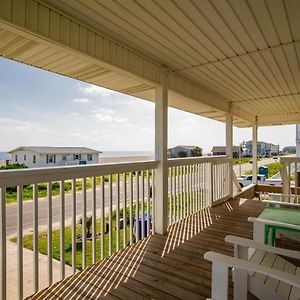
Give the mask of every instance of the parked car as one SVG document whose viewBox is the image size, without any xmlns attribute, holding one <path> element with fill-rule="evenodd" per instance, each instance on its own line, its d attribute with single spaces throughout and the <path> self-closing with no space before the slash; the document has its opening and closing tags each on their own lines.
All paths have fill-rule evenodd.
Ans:
<svg viewBox="0 0 300 300">
<path fill-rule="evenodd" d="M 265 184 L 272 185 L 282 185 L 282 181 L 279 177 L 279 179 L 275 179 L 269 178 L 271 179 L 266 179 Z"/>
<path fill-rule="evenodd" d="M 274 185 L 282 185 L 282 180 L 280 179 L 271 179 L 273 178 L 267 179 L 266 176 L 264 174 L 260 174 L 258 175 L 257 176 L 257 183 L 261 184 Z M 238 179 L 239 183 L 242 188 L 251 184 L 252 182 L 252 175 L 243 175 L 239 178 Z"/>
<path fill-rule="evenodd" d="M 243 175 L 239 178 L 238 179 L 239 183 L 241 187 L 244 187 L 249 185 L 252 184 L 252 175 Z M 264 183 L 266 180 L 266 176 L 262 174 L 258 174 L 260 175 L 257 175 L 257 183 Z"/>
</svg>

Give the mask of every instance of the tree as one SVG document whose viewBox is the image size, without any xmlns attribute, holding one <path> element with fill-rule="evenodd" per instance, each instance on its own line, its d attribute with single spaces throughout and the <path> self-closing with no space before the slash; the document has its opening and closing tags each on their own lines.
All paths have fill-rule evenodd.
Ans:
<svg viewBox="0 0 300 300">
<path fill-rule="evenodd" d="M 203 156 L 202 155 L 202 148 L 198 147 L 194 147 L 191 152 L 192 152 L 192 156 L 195 157 Z"/>
<path fill-rule="evenodd" d="M 178 153 L 178 157 L 181 158 L 187 157 L 187 155 L 186 151 L 179 151 Z"/>
<path fill-rule="evenodd" d="M 91 234 L 92 220 L 92 216 L 88 216 L 86 219 L 86 223 L 87 233 L 86 237 L 89 238 L 93 235 Z M 82 217 L 79 222 L 81 225 L 82 223 Z"/>
</svg>

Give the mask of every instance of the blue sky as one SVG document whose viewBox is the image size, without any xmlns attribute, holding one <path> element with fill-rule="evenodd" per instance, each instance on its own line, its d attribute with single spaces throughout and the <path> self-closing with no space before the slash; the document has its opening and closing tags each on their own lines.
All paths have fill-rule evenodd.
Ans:
<svg viewBox="0 0 300 300">
<path fill-rule="evenodd" d="M 105 151 L 154 151 L 154 103 L 128 96 L 38 69 L 5 59 L 0 57 L 0 151 L 5 151 L 21 145 L 77 146 L 86 146 Z M 205 152 L 209 151 L 213 145 L 225 145 L 225 125 L 219 122 L 170 108 L 169 113 L 169 148 L 178 144 L 193 144 L 204 148 Z M 295 126 L 281 126 L 259 128 L 259 139 L 280 144 L 281 147 L 295 144 Z M 234 144 L 251 138 L 251 130 L 234 128 Z"/>
</svg>

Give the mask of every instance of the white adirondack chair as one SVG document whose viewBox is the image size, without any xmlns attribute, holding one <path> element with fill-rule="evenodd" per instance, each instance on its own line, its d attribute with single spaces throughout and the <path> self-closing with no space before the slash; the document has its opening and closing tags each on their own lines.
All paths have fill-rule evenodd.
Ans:
<svg viewBox="0 0 300 300">
<path fill-rule="evenodd" d="M 212 262 L 212 300 L 225 300 L 228 296 L 228 271 L 233 268 L 234 294 L 234 300 L 247 300 L 248 291 L 254 295 L 259 299 L 266 300 L 300 300 L 300 268 L 287 261 L 284 257 L 300 259 L 300 252 L 274 247 L 243 238 L 228 235 L 225 239 L 225 241 L 234 245 L 234 257 L 232 257 L 210 251 L 204 254 L 204 258 Z"/>
<path fill-rule="evenodd" d="M 268 202 L 271 204 L 273 203 L 285 205 L 284 204 L 292 203 L 296 206 L 300 207 L 300 204 L 297 202 L 299 198 L 300 200 L 300 195 L 295 194 L 291 194 L 273 193 L 265 193 L 267 194 L 262 194 L 260 198 L 264 201 L 262 202 Z"/>
<path fill-rule="evenodd" d="M 273 225 L 282 227 L 291 228 L 300 232 L 300 226 L 296 225 L 279 222 L 264 219 L 258 218 L 249 217 L 247 221 L 253 222 L 253 240 L 257 242 L 264 243 L 264 231 L 265 225 Z M 276 237 L 279 237 L 280 233 L 286 236 L 295 240 L 300 241 L 300 233 L 296 232 L 282 231 L 278 230 L 276 233 Z"/>
<path fill-rule="evenodd" d="M 283 230 L 282 231 L 278 230 L 276 233 L 278 238 L 281 234 L 291 238 L 300 241 L 300 230 L 300 226 L 279 222 L 257 218 L 249 217 L 247 221 L 253 222 L 254 226 L 253 231 L 253 240 L 259 242 L 264 243 L 264 231 L 265 225 L 272 225 L 290 228 L 299 231 L 299 232 L 294 232 Z M 299 196 L 291 194 L 291 195 L 278 194 L 270 193 L 269 196 L 277 200 L 263 200 L 262 202 L 268 207 L 272 206 L 279 207 L 286 207 L 295 208 L 299 209 L 299 215 L 300 213 L 300 204 L 294 202 L 297 196 L 299 199 Z M 284 202 L 285 199 L 289 199 L 289 202 Z"/>
</svg>

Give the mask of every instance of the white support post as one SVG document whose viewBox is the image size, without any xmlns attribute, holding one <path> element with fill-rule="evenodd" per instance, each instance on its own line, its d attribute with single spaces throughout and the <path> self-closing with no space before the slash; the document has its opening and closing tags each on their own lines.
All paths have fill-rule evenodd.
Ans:
<svg viewBox="0 0 300 300">
<path fill-rule="evenodd" d="M 161 71 L 161 85 L 156 88 L 155 103 L 155 160 L 159 161 L 155 176 L 155 196 L 156 194 L 155 203 L 155 233 L 162 234 L 166 233 L 168 224 L 168 167 L 167 154 L 168 132 L 168 81 L 167 72 L 164 68 Z"/>
<path fill-rule="evenodd" d="M 229 113 L 226 113 L 226 155 L 231 158 L 233 157 L 233 129 L 232 116 L 231 112 L 227 112 Z M 233 169 L 232 160 L 230 161 L 229 174 L 229 192 L 232 198 L 233 194 Z"/>
<path fill-rule="evenodd" d="M 257 125 L 257 121 L 256 121 L 252 128 L 252 163 L 253 161 L 252 170 L 252 182 L 253 184 L 257 184 L 257 136 L 258 130 Z"/>
</svg>

